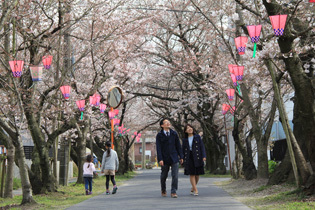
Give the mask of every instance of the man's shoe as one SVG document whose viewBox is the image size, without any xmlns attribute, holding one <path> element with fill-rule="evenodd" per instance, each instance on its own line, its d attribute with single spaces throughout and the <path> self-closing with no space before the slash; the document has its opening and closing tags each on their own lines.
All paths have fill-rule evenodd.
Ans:
<svg viewBox="0 0 315 210">
<path fill-rule="evenodd" d="M 172 193 L 171 196 L 173 198 L 177 198 L 178 197 L 176 193 Z"/>
<path fill-rule="evenodd" d="M 166 197 L 167 196 L 167 192 L 166 191 L 162 191 L 161 193 L 162 197 Z"/>
</svg>

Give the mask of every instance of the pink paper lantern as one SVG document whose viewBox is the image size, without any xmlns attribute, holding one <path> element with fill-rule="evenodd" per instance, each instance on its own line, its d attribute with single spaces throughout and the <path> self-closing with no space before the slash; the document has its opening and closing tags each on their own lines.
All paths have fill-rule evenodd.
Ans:
<svg viewBox="0 0 315 210">
<path fill-rule="evenodd" d="M 18 78 L 21 77 L 22 73 L 22 70 L 24 65 L 24 61 L 20 60 L 16 60 L 12 61 L 9 61 L 9 64 L 12 71 L 14 77 Z"/>
<path fill-rule="evenodd" d="M 315 0 L 309 0 L 310 3 L 315 3 Z"/>
<path fill-rule="evenodd" d="M 236 78 L 238 81 L 242 81 L 243 77 L 244 70 L 244 66 L 237 66 L 237 65 L 232 69 L 234 69 L 234 73 L 236 77 Z"/>
<path fill-rule="evenodd" d="M 248 27 L 247 25 L 247 29 L 252 43 L 256 43 L 259 42 L 261 30 L 262 26 L 260 25 L 249 25 Z"/>
<path fill-rule="evenodd" d="M 113 119 L 114 123 L 114 125 L 117 125 L 115 126 L 119 125 L 120 121 L 120 119 Z"/>
<path fill-rule="evenodd" d="M 241 55 L 245 54 L 246 45 L 248 40 L 248 38 L 244 36 L 240 36 L 240 37 L 235 38 L 235 44 L 237 49 L 239 53 L 239 55 Z"/>
<path fill-rule="evenodd" d="M 115 112 L 113 111 L 109 111 L 108 113 L 109 117 L 111 120 L 115 118 Z"/>
<path fill-rule="evenodd" d="M 51 66 L 53 56 L 49 55 L 45 56 L 43 56 L 42 59 L 43 64 L 46 70 L 47 69 L 48 70 Z"/>
<path fill-rule="evenodd" d="M 230 107 L 228 104 L 222 104 L 222 114 L 224 115 L 229 111 Z"/>
<path fill-rule="evenodd" d="M 70 95 L 70 93 L 71 87 L 69 86 L 61 86 L 60 89 L 62 93 L 64 98 L 67 99 L 69 99 Z"/>
<path fill-rule="evenodd" d="M 274 30 L 275 35 L 278 36 L 282 36 L 284 32 L 285 25 L 286 23 L 287 15 L 275 15 L 273 16 L 269 16 L 272 26 Z"/>
<path fill-rule="evenodd" d="M 99 106 L 100 104 L 100 102 L 101 96 L 96 93 L 92 96 L 96 99 L 94 99 L 95 101 L 95 106 Z"/>
<path fill-rule="evenodd" d="M 41 80 L 43 69 L 43 67 L 39 66 L 31 66 L 30 68 L 32 80 L 35 81 L 41 81 L 42 79 Z"/>
<path fill-rule="evenodd" d="M 80 111 L 83 112 L 85 107 L 85 100 L 78 100 L 80 101 L 76 101 L 76 103 Z"/>
<path fill-rule="evenodd" d="M 103 113 L 104 113 L 105 110 L 107 106 L 105 105 L 107 104 L 100 104 L 100 112 Z"/>
<path fill-rule="evenodd" d="M 234 74 L 230 74 L 231 78 L 233 82 L 234 86 L 237 86 L 237 80 L 235 75 Z"/>
<path fill-rule="evenodd" d="M 238 66 L 234 64 L 229 64 L 228 66 L 230 74 L 234 74 L 234 68 L 233 70 L 234 66 Z"/>
<path fill-rule="evenodd" d="M 233 89 L 227 89 L 226 92 L 228 96 L 229 100 L 233 100 L 234 94 L 235 94 L 235 90 Z"/>
</svg>

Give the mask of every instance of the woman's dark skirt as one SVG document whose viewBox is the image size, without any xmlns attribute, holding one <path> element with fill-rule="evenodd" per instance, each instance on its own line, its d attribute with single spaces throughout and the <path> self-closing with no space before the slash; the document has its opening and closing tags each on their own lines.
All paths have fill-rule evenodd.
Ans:
<svg viewBox="0 0 315 210">
<path fill-rule="evenodd" d="M 199 167 L 195 167 L 193 156 L 193 154 L 191 150 L 190 152 L 188 161 L 185 166 L 184 173 L 186 175 L 202 175 L 206 172 L 204 172 L 204 168 L 203 166 Z"/>
</svg>

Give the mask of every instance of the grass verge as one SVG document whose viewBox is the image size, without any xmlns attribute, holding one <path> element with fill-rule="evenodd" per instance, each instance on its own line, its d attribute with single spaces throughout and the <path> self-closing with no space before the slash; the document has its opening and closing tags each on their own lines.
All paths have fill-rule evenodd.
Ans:
<svg viewBox="0 0 315 210">
<path fill-rule="evenodd" d="M 94 196 L 101 194 L 105 192 L 105 176 L 100 176 L 97 178 L 93 179 L 93 194 L 88 196 L 85 195 L 84 184 L 78 184 L 72 183 L 68 186 L 59 186 L 58 192 L 49 193 L 45 194 L 37 195 L 33 195 L 33 199 L 38 203 L 34 205 L 23 206 L 19 206 L 22 200 L 22 195 L 12 198 L 0 198 L 0 208 L 5 207 L 16 206 L 13 208 L 9 208 L 12 210 L 17 209 L 21 210 L 22 209 L 29 209 L 27 210 L 36 209 L 46 210 L 55 209 L 64 209 L 81 202 Z M 127 180 L 135 176 L 136 172 L 129 172 L 124 175 L 116 175 L 116 181 L 118 186 Z"/>
<path fill-rule="evenodd" d="M 296 189 L 295 185 L 289 184 L 276 185 L 270 186 L 266 186 L 266 180 L 254 180 L 248 181 L 240 179 L 241 180 L 235 180 L 220 182 L 216 183 L 236 199 L 253 209 L 262 210 L 284 210 L 282 209 L 291 210 L 308 210 L 315 209 L 315 196 L 308 196 L 304 195 L 302 191 L 298 189 Z"/>
</svg>

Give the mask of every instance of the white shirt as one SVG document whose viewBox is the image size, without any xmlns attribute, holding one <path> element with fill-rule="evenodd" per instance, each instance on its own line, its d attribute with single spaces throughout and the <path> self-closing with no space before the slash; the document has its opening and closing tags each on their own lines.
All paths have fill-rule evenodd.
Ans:
<svg viewBox="0 0 315 210">
<path fill-rule="evenodd" d="M 192 137 L 188 137 L 188 139 L 190 151 L 192 151 L 192 147 L 193 141 L 194 136 L 190 136 Z"/>
<path fill-rule="evenodd" d="M 94 164 L 91 162 L 85 162 L 83 166 L 83 177 L 93 177 L 93 172 L 96 170 Z"/>
</svg>

